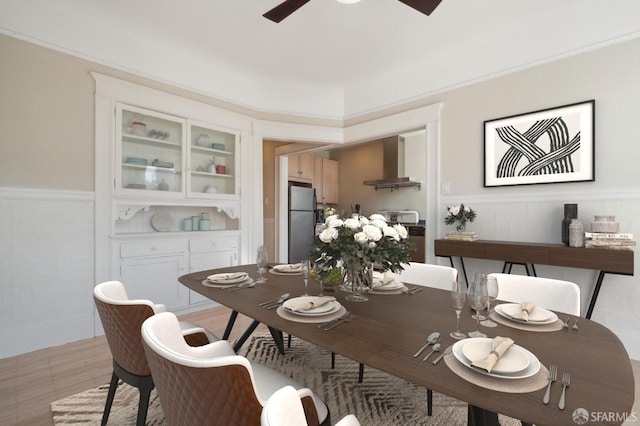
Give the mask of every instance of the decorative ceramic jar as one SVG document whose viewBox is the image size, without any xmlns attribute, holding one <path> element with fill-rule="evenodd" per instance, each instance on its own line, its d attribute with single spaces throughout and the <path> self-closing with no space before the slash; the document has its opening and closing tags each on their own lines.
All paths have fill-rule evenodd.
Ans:
<svg viewBox="0 0 640 426">
<path fill-rule="evenodd" d="M 581 221 L 577 219 L 573 219 L 569 227 L 569 245 L 572 247 L 584 247 L 584 231 L 583 226 Z"/>
</svg>

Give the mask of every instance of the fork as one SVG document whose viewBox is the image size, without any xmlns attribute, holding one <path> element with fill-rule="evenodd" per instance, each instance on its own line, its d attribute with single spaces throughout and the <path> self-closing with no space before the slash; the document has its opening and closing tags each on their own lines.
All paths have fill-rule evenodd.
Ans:
<svg viewBox="0 0 640 426">
<path fill-rule="evenodd" d="M 325 331 L 330 330 L 339 325 L 343 323 L 351 321 L 355 316 L 356 315 L 350 314 L 349 316 L 343 319 L 339 320 L 333 324 L 327 327 L 323 327 Z"/>
<path fill-rule="evenodd" d="M 565 398 L 566 388 L 570 386 L 570 374 L 566 372 L 564 372 L 562 378 L 562 382 L 563 388 L 560 399 L 559 404 L 559 409 L 563 410 L 565 407 Z"/>
<path fill-rule="evenodd" d="M 330 321 L 323 323 L 322 323 L 317 326 L 318 328 L 322 328 L 327 327 L 338 321 L 345 319 L 350 315 L 351 315 L 350 311 L 347 310 L 346 312 L 339 317 Z"/>
<path fill-rule="evenodd" d="M 548 385 L 545 394 L 543 398 L 543 402 L 544 404 L 548 404 L 550 399 L 550 389 L 553 382 L 557 380 L 557 366 L 553 365 L 551 365 L 549 369 L 548 376 Z"/>
</svg>

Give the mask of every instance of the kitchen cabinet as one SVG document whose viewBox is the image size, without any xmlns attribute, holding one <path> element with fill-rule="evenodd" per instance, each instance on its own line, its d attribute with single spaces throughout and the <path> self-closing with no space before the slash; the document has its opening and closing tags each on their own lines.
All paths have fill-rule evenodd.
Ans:
<svg viewBox="0 0 640 426">
<path fill-rule="evenodd" d="M 300 154 L 290 155 L 288 158 L 288 174 L 289 180 L 299 182 L 312 183 L 314 177 L 313 173 L 314 163 L 314 156 L 310 153 L 304 153 Z"/>
<path fill-rule="evenodd" d="M 313 185 L 316 190 L 317 203 L 321 204 L 338 204 L 338 161 L 332 160 L 327 158 L 316 156 L 314 159 L 314 174 Z"/>
<path fill-rule="evenodd" d="M 239 132 L 235 130 L 119 103 L 116 106 L 116 194 L 154 199 L 239 199 L 239 159 L 237 154 L 239 146 Z"/>
</svg>

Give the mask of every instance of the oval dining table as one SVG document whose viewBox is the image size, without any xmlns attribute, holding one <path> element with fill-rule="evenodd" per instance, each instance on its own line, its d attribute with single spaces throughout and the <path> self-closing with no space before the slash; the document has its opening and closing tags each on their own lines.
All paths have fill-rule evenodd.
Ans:
<svg viewBox="0 0 640 426">
<path fill-rule="evenodd" d="M 327 331 L 312 324 L 285 319 L 274 309 L 263 309 L 259 304 L 289 292 L 293 298 L 305 294 L 302 275 L 266 273 L 267 282 L 250 288 L 231 292 L 202 285 L 207 276 L 217 273 L 243 271 L 257 279 L 257 268 L 254 264 L 195 272 L 180 277 L 179 281 L 188 288 L 232 310 L 232 320 L 238 312 L 255 320 L 237 344 L 236 350 L 259 323 L 267 324 L 282 350 L 281 332 L 287 333 L 363 364 L 432 390 L 469 403 L 469 424 L 497 424 L 497 412 L 518 419 L 524 423 L 540 425 L 576 424 L 572 417 L 580 408 L 599 424 L 621 424 L 631 413 L 634 401 L 634 381 L 631 363 L 626 350 L 617 336 L 609 329 L 596 321 L 564 314 L 558 314 L 563 320 L 568 316 L 572 325 L 579 318 L 579 330 L 565 328 L 550 332 L 527 331 L 500 324 L 493 328 L 480 328 L 490 337 L 500 336 L 512 338 L 516 344 L 534 354 L 544 367 L 558 365 L 558 379 L 551 387 L 550 403 L 545 405 L 542 401 L 546 386 L 532 392 L 514 393 L 487 389 L 464 379 L 449 368 L 446 362 L 435 364 L 411 356 L 425 343 L 426 335 L 437 330 L 442 334 L 442 349 L 457 342 L 448 336 L 457 326 L 449 292 L 428 287 L 414 294 L 370 294 L 367 302 L 351 302 L 345 299 L 346 293 L 339 290 L 332 294 L 344 307 L 355 315 L 354 319 Z M 566 408 L 560 411 L 558 405 L 562 388 L 560 379 L 563 371 L 571 374 L 571 383 L 566 392 Z M 467 304 L 461 316 L 460 329 L 465 332 L 475 330 L 476 323 Z M 319 286 L 311 279 L 309 285 L 309 294 L 318 294 Z M 233 321 L 229 322 L 226 338 Z"/>
</svg>

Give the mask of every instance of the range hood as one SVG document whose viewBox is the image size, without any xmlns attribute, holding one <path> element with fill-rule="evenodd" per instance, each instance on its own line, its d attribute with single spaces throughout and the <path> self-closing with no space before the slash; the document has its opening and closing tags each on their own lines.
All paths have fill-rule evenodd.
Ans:
<svg viewBox="0 0 640 426">
<path fill-rule="evenodd" d="M 385 188 L 396 189 L 402 187 L 416 187 L 420 188 L 421 183 L 409 177 L 403 177 L 404 171 L 404 138 L 401 136 L 396 136 L 383 139 L 383 175 L 382 179 L 364 181 L 363 184 L 369 186 L 374 186 L 376 190 L 380 188 Z"/>
</svg>

